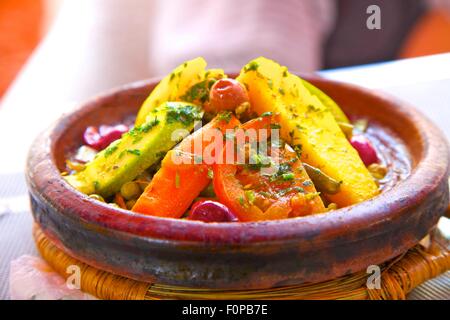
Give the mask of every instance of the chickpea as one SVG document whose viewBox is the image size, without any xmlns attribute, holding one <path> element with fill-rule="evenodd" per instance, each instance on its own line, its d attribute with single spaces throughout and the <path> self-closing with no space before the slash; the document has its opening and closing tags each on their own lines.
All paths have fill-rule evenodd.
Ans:
<svg viewBox="0 0 450 320">
<path fill-rule="evenodd" d="M 138 183 L 131 181 L 132 182 L 128 182 L 123 185 L 122 186 L 120 190 L 120 194 L 127 200 L 135 199 L 139 197 L 142 191 Z"/>
<path fill-rule="evenodd" d="M 336 203 L 330 203 L 327 207 L 327 211 L 335 210 L 339 208 L 338 207 Z"/>
<path fill-rule="evenodd" d="M 135 205 L 136 201 L 135 199 L 130 199 L 132 200 L 129 200 L 126 202 L 126 206 L 128 210 L 131 210 L 134 205 Z"/>
<path fill-rule="evenodd" d="M 89 197 L 96 200 L 101 202 L 105 202 L 104 198 L 101 196 L 97 194 L 92 194 L 90 195 L 89 196 Z"/>
<path fill-rule="evenodd" d="M 384 178 L 386 176 L 387 172 L 387 167 L 384 165 L 376 163 L 374 163 L 370 165 L 369 164 L 368 169 L 369 171 L 375 179 L 380 180 Z"/>
<path fill-rule="evenodd" d="M 67 160 L 66 161 L 66 166 L 70 169 L 77 172 L 82 171 L 85 167 L 85 165 L 81 163 L 75 161 Z"/>
</svg>

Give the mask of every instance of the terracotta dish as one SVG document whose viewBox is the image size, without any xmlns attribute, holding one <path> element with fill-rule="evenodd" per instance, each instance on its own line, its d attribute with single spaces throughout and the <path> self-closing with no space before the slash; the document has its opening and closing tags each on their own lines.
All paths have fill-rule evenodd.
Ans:
<svg viewBox="0 0 450 320">
<path fill-rule="evenodd" d="M 396 150 L 381 146 L 387 156 L 401 157 L 404 177 L 374 198 L 365 202 L 326 213 L 290 219 L 262 222 L 230 223 L 208 223 L 141 215 L 102 204 L 77 191 L 62 179 L 61 175 L 67 155 L 80 146 L 83 130 L 89 125 L 112 124 L 133 116 L 159 80 L 153 80 L 131 84 L 90 100 L 75 111 L 63 117 L 36 139 L 30 151 L 27 166 L 27 179 L 34 218 L 47 236 L 61 249 L 75 258 L 98 268 L 138 280 L 190 287 L 219 288 L 264 288 L 311 282 L 319 282 L 362 270 L 373 264 L 380 264 L 406 251 L 427 235 L 446 210 L 449 202 L 449 149 L 443 134 L 424 116 L 404 103 L 387 96 L 351 85 L 318 78 L 304 77 L 329 95 L 352 117 L 367 117 L 375 128 L 381 142 L 388 141 Z"/>
</svg>

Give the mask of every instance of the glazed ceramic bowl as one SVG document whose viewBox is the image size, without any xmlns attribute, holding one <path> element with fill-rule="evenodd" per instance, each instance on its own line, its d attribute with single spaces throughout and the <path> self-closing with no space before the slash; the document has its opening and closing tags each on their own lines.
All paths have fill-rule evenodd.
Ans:
<svg viewBox="0 0 450 320">
<path fill-rule="evenodd" d="M 81 145 L 83 132 L 88 125 L 113 124 L 135 115 L 140 105 L 159 81 L 153 80 L 132 84 L 99 96 L 83 104 L 75 111 L 63 117 L 36 139 L 29 153 L 27 168 L 27 178 L 34 220 L 56 245 L 74 258 L 98 268 L 131 278 L 144 281 L 190 287 L 240 289 L 249 288 L 264 288 L 322 281 L 362 270 L 373 264 L 380 264 L 406 251 L 427 234 L 445 212 L 449 202 L 448 176 L 449 172 L 449 149 L 443 134 L 419 112 L 404 103 L 387 96 L 351 85 L 318 78 L 305 78 L 334 98 L 350 116 L 364 116 L 401 145 L 411 171 L 406 178 L 371 200 L 355 205 L 326 213 L 284 220 L 246 223 L 211 223 L 146 216 L 115 208 L 91 199 L 73 188 L 62 179 L 60 174 L 67 155 Z"/>
</svg>

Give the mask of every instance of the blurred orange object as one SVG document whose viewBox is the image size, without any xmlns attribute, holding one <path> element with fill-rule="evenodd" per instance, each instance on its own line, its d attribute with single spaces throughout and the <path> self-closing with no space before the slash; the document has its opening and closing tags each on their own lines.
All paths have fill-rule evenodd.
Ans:
<svg viewBox="0 0 450 320">
<path fill-rule="evenodd" d="M 400 53 L 400 58 L 408 58 L 441 53 L 450 52 L 450 14 L 448 11 L 440 10 L 430 10 L 418 21 L 408 36 Z"/>
<path fill-rule="evenodd" d="M 42 34 L 41 29 L 44 12 L 44 7 L 43 0 L 0 0 L 0 97 L 4 94 L 20 69 L 39 42 Z"/>
</svg>

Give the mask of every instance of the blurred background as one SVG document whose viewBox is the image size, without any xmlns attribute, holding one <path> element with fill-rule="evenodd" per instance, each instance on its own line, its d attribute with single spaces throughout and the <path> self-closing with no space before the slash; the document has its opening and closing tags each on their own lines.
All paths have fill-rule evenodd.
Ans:
<svg viewBox="0 0 450 320">
<path fill-rule="evenodd" d="M 450 52 L 450 0 L 249 0 L 245 1 L 233 0 L 61 0 L 0 0 L 0 101 L 14 82 L 22 94 L 29 91 L 64 95 L 65 99 L 83 99 L 99 91 L 128 82 L 164 74 L 180 62 L 200 55 L 205 57 L 211 67 L 220 66 L 228 70 L 237 70 L 250 59 L 262 55 L 276 60 L 294 70 L 304 72 Z M 366 23 L 370 15 L 366 9 L 374 4 L 380 7 L 381 29 L 370 30 Z"/>
</svg>

